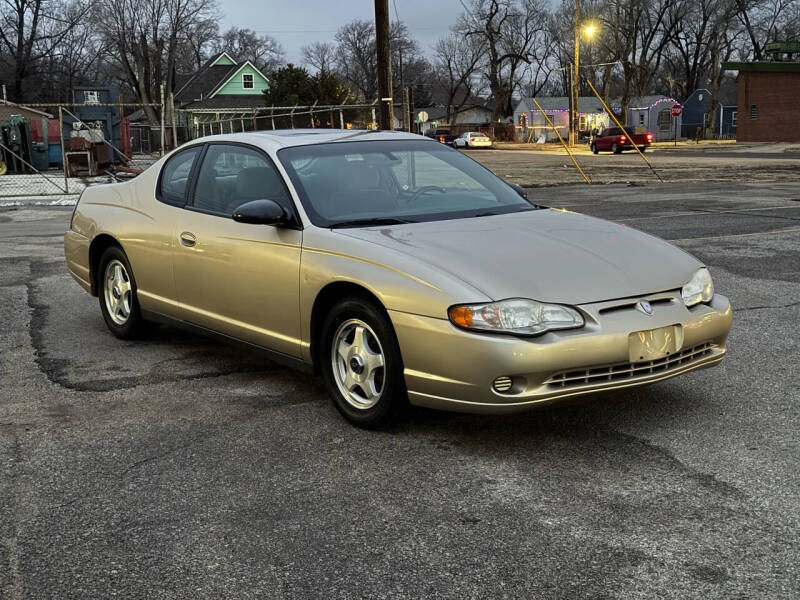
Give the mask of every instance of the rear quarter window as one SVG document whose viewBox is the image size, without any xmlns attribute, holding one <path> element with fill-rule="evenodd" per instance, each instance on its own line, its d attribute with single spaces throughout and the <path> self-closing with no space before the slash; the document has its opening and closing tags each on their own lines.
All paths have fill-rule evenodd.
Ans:
<svg viewBox="0 0 800 600">
<path fill-rule="evenodd" d="M 201 146 L 196 146 L 180 152 L 171 157 L 162 168 L 159 179 L 157 198 L 161 201 L 172 204 L 186 205 L 189 185 L 194 166 L 201 151 Z"/>
</svg>

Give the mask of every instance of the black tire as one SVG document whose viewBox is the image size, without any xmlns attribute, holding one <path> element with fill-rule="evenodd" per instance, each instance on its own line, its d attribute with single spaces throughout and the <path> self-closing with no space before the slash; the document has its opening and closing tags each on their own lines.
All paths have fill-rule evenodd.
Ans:
<svg viewBox="0 0 800 600">
<path fill-rule="evenodd" d="M 622 151 L 615 142 L 614 144 L 612 144 L 611 150 L 613 154 L 620 154 Z"/>
<path fill-rule="evenodd" d="M 590 147 L 591 150 L 593 154 L 598 154 L 599 152 L 596 146 L 593 142 Z"/>
<path fill-rule="evenodd" d="M 117 246 L 110 246 L 103 253 L 98 263 L 97 280 L 97 288 L 101 312 L 108 328 L 112 334 L 121 339 L 135 339 L 143 336 L 149 331 L 149 325 L 142 317 L 136 291 L 137 287 L 130 264 L 123 250 Z M 109 265 L 115 261 L 122 266 L 130 286 L 127 316 L 122 323 L 119 316 L 112 317 L 106 292 L 107 272 Z"/>
<path fill-rule="evenodd" d="M 640 151 L 643 153 L 647 150 L 647 146 L 642 146 L 644 147 L 640 147 Z"/>
<path fill-rule="evenodd" d="M 367 299 L 356 297 L 348 297 L 337 303 L 329 312 L 322 329 L 319 352 L 320 368 L 326 387 L 338 411 L 352 423 L 360 427 L 370 429 L 382 427 L 394 421 L 408 404 L 408 398 L 404 378 L 404 369 L 400 349 L 391 322 L 383 309 Z M 380 397 L 374 405 L 369 407 L 359 407 L 346 398 L 334 373 L 334 350 L 339 348 L 338 339 L 341 330 L 355 321 L 365 323 L 377 339 L 384 361 L 382 369 Z M 341 363 L 346 370 L 352 366 Z"/>
</svg>

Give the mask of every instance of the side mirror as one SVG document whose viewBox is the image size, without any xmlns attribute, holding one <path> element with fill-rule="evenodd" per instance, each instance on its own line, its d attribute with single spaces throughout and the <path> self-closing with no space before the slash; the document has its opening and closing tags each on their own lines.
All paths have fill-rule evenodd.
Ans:
<svg viewBox="0 0 800 600">
<path fill-rule="evenodd" d="M 527 200 L 527 191 L 521 186 L 515 183 L 510 182 L 506 182 L 515 192 L 523 198 Z"/>
<path fill-rule="evenodd" d="M 244 203 L 234 210 L 232 217 L 234 221 L 251 224 L 256 224 L 277 225 L 286 223 L 288 220 L 288 216 L 285 211 L 279 204 L 272 200 L 266 199 L 255 200 Z"/>
</svg>

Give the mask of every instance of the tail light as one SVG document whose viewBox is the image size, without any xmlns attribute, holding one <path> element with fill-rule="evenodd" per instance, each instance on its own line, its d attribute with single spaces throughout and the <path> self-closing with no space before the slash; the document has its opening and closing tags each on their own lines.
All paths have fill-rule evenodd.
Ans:
<svg viewBox="0 0 800 600">
<path fill-rule="evenodd" d="M 619 141 L 621 143 L 625 143 L 626 139 L 626 137 L 624 136 L 620 136 Z"/>
<path fill-rule="evenodd" d="M 653 136 L 652 133 L 647 133 L 647 139 L 648 141 L 652 141 L 653 140 Z"/>
</svg>

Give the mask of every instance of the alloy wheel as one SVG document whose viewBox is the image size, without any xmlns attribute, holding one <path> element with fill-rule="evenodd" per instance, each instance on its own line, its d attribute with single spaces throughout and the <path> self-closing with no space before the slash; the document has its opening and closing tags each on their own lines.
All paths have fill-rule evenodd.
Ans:
<svg viewBox="0 0 800 600">
<path fill-rule="evenodd" d="M 132 293 L 130 277 L 121 261 L 116 259 L 109 261 L 106 267 L 104 279 L 104 293 L 105 305 L 109 315 L 113 322 L 117 325 L 124 325 L 130 317 L 132 302 Z"/>
<path fill-rule="evenodd" d="M 356 409 L 364 410 L 374 407 L 381 398 L 384 391 L 385 373 L 385 355 L 379 339 L 371 327 L 360 319 L 349 319 L 342 323 L 337 329 L 332 339 L 331 358 L 334 378 L 339 390 L 347 402 Z"/>
</svg>

